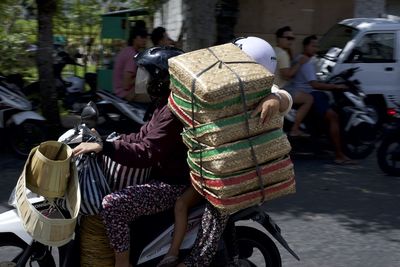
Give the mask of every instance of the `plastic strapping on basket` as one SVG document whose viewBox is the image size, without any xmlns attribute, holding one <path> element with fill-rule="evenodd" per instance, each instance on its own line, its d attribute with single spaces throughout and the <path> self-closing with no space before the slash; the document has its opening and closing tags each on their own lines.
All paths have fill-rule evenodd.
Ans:
<svg viewBox="0 0 400 267">
<path fill-rule="evenodd" d="M 246 115 L 245 118 L 246 131 L 250 137 L 250 130 L 248 118 L 247 113 L 247 107 L 246 100 L 244 92 L 244 87 L 243 82 L 239 75 L 232 69 L 227 65 L 230 64 L 260 64 L 254 61 L 235 61 L 225 62 L 219 59 L 217 55 L 209 48 L 206 49 L 218 60 L 197 74 L 196 74 L 194 80 L 193 78 L 191 88 L 192 116 L 192 128 L 195 137 L 196 135 L 196 128 L 194 116 L 194 105 L 195 97 L 194 99 L 195 85 L 196 81 L 202 74 L 206 72 L 212 68 L 216 65 L 219 64 L 218 68 L 220 68 L 224 65 L 236 76 L 239 82 L 239 87 L 242 99 L 243 109 Z M 260 203 L 263 203 L 265 199 L 265 194 L 263 190 L 264 188 L 260 169 L 254 149 L 251 139 L 252 138 L 248 138 L 249 146 L 250 144 L 252 158 L 255 164 L 260 190 L 261 195 L 261 199 Z M 204 192 L 203 186 L 204 180 L 202 173 L 202 153 L 200 153 L 200 176 L 202 180 L 201 186 L 201 190 Z M 200 143 L 196 137 L 196 141 L 200 149 Z"/>
<path fill-rule="evenodd" d="M 209 70 L 217 64 L 220 62 L 218 61 L 215 62 L 208 67 L 202 71 L 195 75 L 195 77 L 192 81 L 191 88 L 191 114 L 192 123 L 193 127 L 192 128 L 194 136 L 196 136 L 196 129 L 194 114 L 194 103 L 195 99 L 194 97 L 195 89 L 195 85 L 197 78 L 201 76 L 201 75 Z M 201 189 L 204 196 L 204 190 L 203 186 L 204 182 L 204 179 L 202 171 L 202 153 L 200 153 L 200 176 L 202 180 L 202 181 L 200 184 Z M 199 141 L 195 138 L 196 141 L 198 146 L 198 149 L 201 149 L 201 146 Z"/>
</svg>

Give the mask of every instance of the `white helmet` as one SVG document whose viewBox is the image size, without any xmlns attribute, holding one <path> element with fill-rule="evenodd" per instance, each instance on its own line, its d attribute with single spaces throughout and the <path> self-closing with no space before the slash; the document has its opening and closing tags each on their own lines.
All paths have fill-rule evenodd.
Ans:
<svg viewBox="0 0 400 267">
<path fill-rule="evenodd" d="M 237 38 L 233 43 L 239 47 L 248 55 L 254 60 L 258 63 L 264 66 L 270 73 L 274 74 L 276 69 L 277 61 L 275 52 L 273 48 L 269 43 L 262 39 L 257 37 L 243 37 L 241 38 Z"/>
</svg>

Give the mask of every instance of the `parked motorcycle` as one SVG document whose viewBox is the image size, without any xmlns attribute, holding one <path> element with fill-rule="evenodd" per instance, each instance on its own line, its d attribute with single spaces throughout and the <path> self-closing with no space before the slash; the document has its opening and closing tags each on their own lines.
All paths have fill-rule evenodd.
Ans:
<svg viewBox="0 0 400 267">
<path fill-rule="evenodd" d="M 82 66 L 65 51 L 62 50 L 57 52 L 54 58 L 53 71 L 57 93 L 58 100 L 61 100 L 65 109 L 75 113 L 79 114 L 84 106 L 90 101 L 95 99 L 97 84 L 97 77 L 95 73 L 86 73 L 83 78 L 74 75 L 63 77 L 63 70 L 67 65 L 78 66 Z M 23 88 L 23 91 L 32 102 L 36 105 L 40 105 L 40 88 L 39 81 L 36 81 Z M 85 91 L 85 84 L 89 84 L 90 91 Z"/>
<path fill-rule="evenodd" d="M 97 94 L 99 98 L 96 104 L 99 111 L 99 117 L 98 124 L 96 128 L 101 135 L 107 135 L 114 131 L 120 134 L 125 133 L 137 132 L 143 124 L 150 118 L 151 114 L 150 104 L 135 103 L 131 103 L 109 92 L 102 90 L 98 90 Z"/>
<path fill-rule="evenodd" d="M 327 83 L 344 84 L 349 88 L 345 91 L 325 92 L 330 95 L 331 102 L 334 109 L 337 113 L 339 117 L 341 131 L 343 150 L 346 155 L 354 159 L 361 159 L 365 158 L 373 152 L 379 129 L 376 125 L 377 117 L 375 110 L 367 106 L 364 101 L 366 97 L 357 80 L 350 79 L 359 68 L 350 68 L 328 79 Z M 313 145 L 317 144 L 315 137 L 325 136 L 322 133 L 327 131 L 326 125 L 319 123 L 321 119 L 311 110 L 306 117 L 302 126 L 304 131 L 310 133 Z M 285 117 L 285 128 L 289 129 L 296 117 L 296 110 L 292 109 Z M 296 140 L 292 140 L 294 144 Z"/>
<path fill-rule="evenodd" d="M 300 259 L 283 238 L 279 227 L 261 207 L 255 206 L 236 213 L 230 218 L 219 247 L 213 266 L 227 266 L 234 261 L 239 262 L 239 266 L 257 266 L 261 263 L 265 266 L 282 267 L 280 253 L 275 243 L 262 229 L 269 232 L 274 238 L 298 260 Z M 131 261 L 134 266 L 155 266 L 164 256 L 168 250 L 172 239 L 174 227 L 174 214 L 172 209 L 152 216 L 144 216 L 132 223 L 131 230 L 131 240 L 135 240 L 130 249 Z M 32 239 L 23 228 L 15 208 L 0 215 L 0 249 L 7 247 L 20 248 L 12 251 L 17 254 L 10 254 L 8 261 L 0 260 L 0 266 L 26 266 L 28 262 L 36 262 L 41 267 L 56 267 L 50 248 Z M 189 252 L 195 241 L 201 222 L 204 206 L 201 205 L 192 209 L 188 218 L 188 225 L 186 234 L 181 247 L 181 256 Z M 89 129 L 85 130 L 86 125 L 80 125 L 62 135 L 59 140 L 66 142 L 73 146 L 85 139 L 84 133 L 93 134 Z M 64 263 L 71 257 L 75 257 L 68 253 L 68 244 L 59 249 L 60 266 L 69 266 Z M 236 225 L 238 221 L 253 220 L 259 227 Z M 84 117 L 92 121 L 90 114 L 97 111 L 89 106 L 87 110 L 83 109 Z M 31 195 L 30 202 L 39 201 L 37 196 Z M 10 198 L 10 202 L 14 202 L 14 192 Z"/>
<path fill-rule="evenodd" d="M 15 83 L 7 77 L 0 75 L 0 127 L 5 133 L 7 142 L 18 156 L 25 157 L 27 156 L 32 148 L 45 140 L 45 132 L 44 128 L 45 124 L 45 118 L 33 110 L 31 102 L 26 97 Z"/>
<path fill-rule="evenodd" d="M 400 176 L 400 104 L 394 103 L 397 107 L 394 114 L 392 114 L 392 121 L 385 125 L 384 126 L 382 140 L 378 148 L 377 153 L 378 165 L 382 171 L 389 175 L 396 176 Z"/>
</svg>

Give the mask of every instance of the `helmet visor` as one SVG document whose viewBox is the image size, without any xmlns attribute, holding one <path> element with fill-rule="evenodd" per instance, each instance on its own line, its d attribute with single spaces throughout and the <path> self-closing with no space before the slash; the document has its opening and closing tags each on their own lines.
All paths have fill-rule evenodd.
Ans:
<svg viewBox="0 0 400 267">
<path fill-rule="evenodd" d="M 135 83 L 135 93 L 140 94 L 142 94 L 147 93 L 147 89 L 149 84 L 150 78 L 151 77 L 149 73 L 144 67 L 140 66 L 139 66 L 137 71 Z"/>
</svg>

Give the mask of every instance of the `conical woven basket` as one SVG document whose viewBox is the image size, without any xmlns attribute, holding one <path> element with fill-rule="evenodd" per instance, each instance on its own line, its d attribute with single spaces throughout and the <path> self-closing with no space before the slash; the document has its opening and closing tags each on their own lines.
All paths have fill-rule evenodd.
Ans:
<svg viewBox="0 0 400 267">
<path fill-rule="evenodd" d="M 107 267 L 114 267 L 115 262 L 114 251 L 111 247 L 106 232 L 104 224 L 99 215 L 90 215 L 88 216 L 82 216 L 80 223 L 80 253 L 81 267 L 92 267 L 96 266 Z"/>
<path fill-rule="evenodd" d="M 74 232 L 80 205 L 80 194 L 77 171 L 74 163 L 70 160 L 70 179 L 68 179 L 68 183 L 65 195 L 66 203 L 66 207 L 70 218 L 61 219 L 59 218 L 51 218 L 47 217 L 39 211 L 36 208 L 28 199 L 26 191 L 26 177 L 25 172 L 37 148 L 34 148 L 31 152 L 26 163 L 23 171 L 17 183 L 16 190 L 16 199 L 17 209 L 23 225 L 26 231 L 36 240 L 46 245 L 53 246 L 61 246 L 69 242 L 74 236 Z"/>
<path fill-rule="evenodd" d="M 190 160 L 210 172 L 219 175 L 228 174 L 253 167 L 256 165 L 252 156 L 250 143 L 248 139 L 237 141 L 232 143 L 228 143 L 217 147 L 208 147 L 200 144 L 200 148 L 197 143 L 191 140 L 187 139 L 183 136 L 184 143 L 190 148 L 196 148 L 188 151 L 188 155 Z M 286 136 L 281 129 L 278 129 L 250 138 L 257 160 L 257 164 L 262 164 L 266 162 L 283 156 L 289 153 L 291 149 L 290 144 Z"/>
<path fill-rule="evenodd" d="M 34 148 L 34 153 L 26 169 L 26 183 L 28 188 L 33 192 L 43 196 L 51 198 L 60 197 L 64 195 L 68 183 L 68 179 L 70 176 L 70 163 L 72 154 L 72 150 L 68 145 L 55 141 L 48 141 L 40 144 L 38 147 Z"/>
<path fill-rule="evenodd" d="M 241 101 L 241 91 L 239 87 L 239 76 L 241 80 L 245 94 L 250 94 L 264 91 L 271 88 L 274 77 L 274 75 L 270 73 L 262 66 L 258 64 L 239 48 L 233 44 L 229 43 L 223 45 L 215 46 L 183 54 L 168 60 L 169 69 L 172 79 L 172 85 L 171 90 L 175 93 L 188 100 L 192 99 L 191 93 L 194 87 L 194 103 L 201 107 L 211 109 L 219 109 L 221 104 L 231 101 Z"/>
<path fill-rule="evenodd" d="M 190 175 L 193 182 L 200 185 L 208 190 L 217 197 L 222 198 L 230 197 L 257 190 L 260 186 L 260 180 L 254 167 L 249 169 L 226 175 L 215 175 L 204 170 L 201 170 L 199 166 L 189 161 L 191 171 Z M 289 156 L 287 156 L 259 166 L 263 186 L 267 187 L 283 181 L 291 179 L 294 175 L 294 168 Z"/>
</svg>

